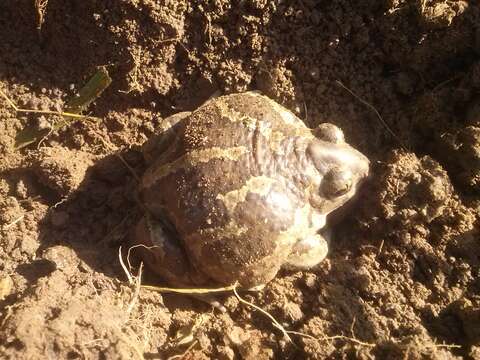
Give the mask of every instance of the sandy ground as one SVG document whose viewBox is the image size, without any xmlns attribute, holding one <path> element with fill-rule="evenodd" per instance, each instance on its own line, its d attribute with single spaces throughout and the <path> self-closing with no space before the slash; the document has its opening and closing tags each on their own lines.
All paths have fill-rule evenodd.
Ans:
<svg viewBox="0 0 480 360">
<path fill-rule="evenodd" d="M 297 358 L 480 359 L 480 10 L 475 1 L 399 0 L 334 1 L 196 0 L 46 1 L 41 29 L 34 1 L 4 0 L 0 2 L 0 89 L 21 108 L 60 111 L 101 65 L 105 66 L 114 81 L 87 111 L 101 120 L 77 120 L 49 134 L 41 143 L 16 150 L 15 135 L 25 127 L 49 127 L 59 117 L 15 112 L 3 97 L 0 101 L 0 357 L 8 359 L 62 358 L 67 359 L 161 359 L 180 354 L 182 359 L 292 359 Z M 371 158 L 374 174 L 349 217 L 336 228 L 336 239 L 328 259 L 314 272 L 283 272 L 261 292 L 243 296 L 270 313 L 289 331 L 293 344 L 262 313 L 240 302 L 232 293 L 221 297 L 228 311 L 224 315 L 193 298 L 141 290 L 137 297 L 118 261 L 118 249 L 139 213 L 134 200 L 136 181 L 130 169 L 140 175 L 146 167 L 137 148 L 162 125 L 162 119 L 175 112 L 193 109 L 216 92 L 225 93 L 258 89 L 297 113 L 310 127 L 327 120 L 343 128 L 348 141 Z M 143 283 L 156 283 L 146 269 Z"/>
</svg>

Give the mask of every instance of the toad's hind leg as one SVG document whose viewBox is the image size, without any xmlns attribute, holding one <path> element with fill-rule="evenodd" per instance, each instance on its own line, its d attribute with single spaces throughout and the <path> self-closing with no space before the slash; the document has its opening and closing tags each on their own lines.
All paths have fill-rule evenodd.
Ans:
<svg viewBox="0 0 480 360">
<path fill-rule="evenodd" d="M 139 221 L 134 231 L 132 242 L 136 245 L 135 250 L 139 252 L 142 259 L 146 264 L 148 268 L 172 286 L 178 288 L 194 288 L 200 285 L 207 283 L 208 279 L 204 275 L 192 268 L 188 259 L 178 239 L 167 231 L 162 223 L 151 218 L 147 215 Z M 192 296 L 209 304 L 223 312 L 226 311 L 223 305 L 218 302 L 213 296 L 207 295 L 192 295 Z"/>
<path fill-rule="evenodd" d="M 331 235 L 329 230 L 308 236 L 298 241 L 294 246 L 290 254 L 284 267 L 288 269 L 296 269 L 298 270 L 309 269 L 317 265 L 324 260 L 328 253 L 329 241 Z"/>
<path fill-rule="evenodd" d="M 147 215 L 140 220 L 135 229 L 133 236 L 133 243 L 138 246 L 135 249 L 139 254 L 148 267 L 150 269 L 169 283 L 179 286 L 192 286 L 191 271 L 188 260 L 177 239 L 173 236 L 167 233 L 161 223 L 154 220 Z"/>
</svg>

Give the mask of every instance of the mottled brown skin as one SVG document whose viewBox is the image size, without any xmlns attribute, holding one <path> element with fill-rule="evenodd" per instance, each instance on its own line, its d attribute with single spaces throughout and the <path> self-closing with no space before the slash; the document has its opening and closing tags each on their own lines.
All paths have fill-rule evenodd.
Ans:
<svg viewBox="0 0 480 360">
<path fill-rule="evenodd" d="M 155 248 L 143 252 L 145 260 L 150 267 L 172 284 L 184 286 L 201 285 L 212 280 L 221 284 L 231 284 L 237 281 L 244 287 L 252 287 L 269 282 L 282 266 L 309 267 L 319 263 L 326 255 L 328 244 L 320 233 L 325 224 L 325 216 L 348 201 L 368 174 L 369 161 L 360 153 L 344 142 L 343 133 L 333 125 L 323 124 L 314 130 L 307 128 L 301 120 L 265 96 L 250 92 L 219 97 L 209 101 L 191 114 L 183 113 L 172 120 L 172 127 L 145 144 L 146 159 L 151 163 L 143 177 L 139 192 L 140 199 L 147 210 L 147 215 L 136 228 L 135 241 Z M 332 189 L 338 192 L 332 196 Z"/>
</svg>

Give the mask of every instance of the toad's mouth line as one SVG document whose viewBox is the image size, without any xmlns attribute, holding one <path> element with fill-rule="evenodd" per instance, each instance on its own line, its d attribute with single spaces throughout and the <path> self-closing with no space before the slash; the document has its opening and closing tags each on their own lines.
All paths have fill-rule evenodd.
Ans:
<svg viewBox="0 0 480 360">
<path fill-rule="evenodd" d="M 341 222 L 352 213 L 352 209 L 354 209 L 357 203 L 358 198 L 359 197 L 355 196 L 346 201 L 343 205 L 329 213 L 327 216 L 326 214 L 328 227 L 332 227 L 337 225 Z"/>
</svg>

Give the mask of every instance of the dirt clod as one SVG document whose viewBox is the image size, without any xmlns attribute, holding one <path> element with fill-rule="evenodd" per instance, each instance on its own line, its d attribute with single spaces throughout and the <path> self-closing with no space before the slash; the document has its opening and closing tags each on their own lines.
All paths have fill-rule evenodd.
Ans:
<svg viewBox="0 0 480 360">
<path fill-rule="evenodd" d="M 32 168 L 37 176 L 39 181 L 52 190 L 60 197 L 64 197 L 70 194 L 79 187 L 80 183 L 85 180 L 86 172 L 93 163 L 94 158 L 91 154 L 76 150 L 71 150 L 60 147 L 43 147 L 32 156 Z"/>
</svg>

